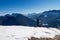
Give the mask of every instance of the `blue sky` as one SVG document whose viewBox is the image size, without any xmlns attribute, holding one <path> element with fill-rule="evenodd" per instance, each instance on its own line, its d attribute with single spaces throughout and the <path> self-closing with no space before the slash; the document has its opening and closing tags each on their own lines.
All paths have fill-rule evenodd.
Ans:
<svg viewBox="0 0 60 40">
<path fill-rule="evenodd" d="M 0 0 L 0 15 L 8 14 L 11 13 L 9 14 L 14 13 L 20 13 L 24 14 L 33 13 L 37 13 L 49 10 L 53 10 L 54 9 L 59 10 L 60 8 L 60 0 Z"/>
</svg>

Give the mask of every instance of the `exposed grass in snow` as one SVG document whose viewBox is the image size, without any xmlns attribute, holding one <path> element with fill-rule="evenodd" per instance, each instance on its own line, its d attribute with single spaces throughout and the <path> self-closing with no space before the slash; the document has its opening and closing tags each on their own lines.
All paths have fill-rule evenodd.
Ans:
<svg viewBox="0 0 60 40">
<path fill-rule="evenodd" d="M 0 26 L 0 40 L 26 40 L 30 39 L 31 40 L 31 38 L 36 38 L 34 39 L 38 38 L 36 39 L 41 39 L 44 38 L 42 39 L 47 38 L 53 39 L 51 38 L 58 38 L 54 36 L 59 35 L 60 35 L 60 30 L 56 28 L 48 28 L 44 27 L 46 28 L 42 27 L 33 27 L 21 26 Z"/>
<path fill-rule="evenodd" d="M 53 38 L 40 38 L 30 37 L 32 38 L 27 40 L 60 40 L 60 35 L 57 35 Z"/>
</svg>

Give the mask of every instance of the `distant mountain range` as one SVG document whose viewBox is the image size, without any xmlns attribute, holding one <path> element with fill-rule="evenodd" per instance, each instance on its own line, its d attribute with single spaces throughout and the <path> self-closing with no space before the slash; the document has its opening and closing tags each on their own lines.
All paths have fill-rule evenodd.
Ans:
<svg viewBox="0 0 60 40">
<path fill-rule="evenodd" d="M 35 21 L 27 17 L 22 15 L 23 14 L 14 13 L 10 15 L 8 14 L 4 16 L 0 16 L 0 25 L 17 25 L 30 26 L 34 26 L 35 25 Z"/>
<path fill-rule="evenodd" d="M 30 14 L 29 14 L 26 16 L 32 19 L 36 19 L 40 16 L 40 12 L 39 14 L 34 13 Z"/>
<path fill-rule="evenodd" d="M 30 16 L 28 15 L 29 18 L 38 20 L 39 21 L 38 24 L 39 26 L 46 27 L 60 27 L 60 10 L 49 10 L 51 11 L 46 11 L 42 13 L 38 14 L 29 14 L 33 16 Z"/>
<path fill-rule="evenodd" d="M 59 27 L 60 25 L 60 10 L 53 10 L 49 11 L 46 11 L 41 14 L 38 18 L 40 21 L 42 25 L 40 26 L 46 26 L 55 27 Z M 43 25 L 46 24 L 48 25 Z"/>
<path fill-rule="evenodd" d="M 37 14 L 35 13 L 29 14 L 25 16 L 21 14 L 17 13 L 12 13 L 11 15 L 7 14 L 4 16 L 0 16 L 0 25 L 19 25 L 30 26 L 34 26 L 47 27 L 60 27 L 60 10 L 49 10 L 51 11 L 46 11 L 42 13 Z"/>
</svg>

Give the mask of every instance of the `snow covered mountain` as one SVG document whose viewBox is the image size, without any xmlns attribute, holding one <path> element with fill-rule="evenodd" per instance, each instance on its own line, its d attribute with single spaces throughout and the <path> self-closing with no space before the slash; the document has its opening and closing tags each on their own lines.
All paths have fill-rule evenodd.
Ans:
<svg viewBox="0 0 60 40">
<path fill-rule="evenodd" d="M 40 38 L 53 38 L 57 35 L 60 35 L 60 30 L 56 28 L 51 28 L 39 27 L 34 27 L 22 26 L 0 26 L 0 40 L 27 40 L 31 38 L 31 37 Z"/>
</svg>

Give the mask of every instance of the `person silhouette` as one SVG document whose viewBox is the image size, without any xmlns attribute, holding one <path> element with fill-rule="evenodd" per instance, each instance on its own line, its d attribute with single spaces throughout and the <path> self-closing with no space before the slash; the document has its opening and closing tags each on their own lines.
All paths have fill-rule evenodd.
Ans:
<svg viewBox="0 0 60 40">
<path fill-rule="evenodd" d="M 36 22 L 36 26 L 39 26 L 39 19 L 37 19 Z"/>
</svg>

